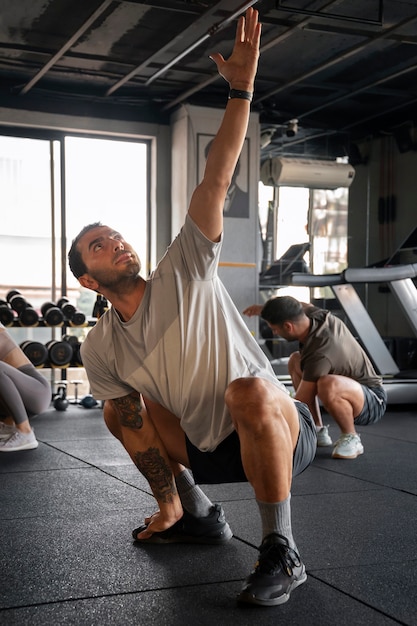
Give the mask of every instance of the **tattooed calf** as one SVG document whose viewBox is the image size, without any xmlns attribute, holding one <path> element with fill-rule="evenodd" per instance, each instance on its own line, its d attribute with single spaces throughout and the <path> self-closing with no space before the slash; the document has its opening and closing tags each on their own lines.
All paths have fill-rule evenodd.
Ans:
<svg viewBox="0 0 417 626">
<path fill-rule="evenodd" d="M 157 448 L 149 448 L 147 451 L 135 453 L 134 461 L 136 466 L 148 481 L 153 490 L 155 497 L 159 500 L 167 503 L 172 502 L 173 497 L 177 492 L 174 480 L 173 480 L 171 467 L 166 462 Z"/>
</svg>

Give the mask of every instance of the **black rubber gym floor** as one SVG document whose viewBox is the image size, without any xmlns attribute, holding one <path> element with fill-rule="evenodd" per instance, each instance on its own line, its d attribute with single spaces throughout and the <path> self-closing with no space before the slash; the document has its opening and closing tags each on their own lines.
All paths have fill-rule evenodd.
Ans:
<svg viewBox="0 0 417 626">
<path fill-rule="evenodd" d="M 417 625 L 417 407 L 391 407 L 379 425 L 360 429 L 366 454 L 352 461 L 330 459 L 331 448 L 319 448 L 313 465 L 294 481 L 292 493 L 293 530 L 309 576 L 306 583 L 294 591 L 289 602 L 276 608 L 238 607 L 234 599 L 256 559 L 260 533 L 257 505 L 248 484 L 209 486 L 204 489 L 213 500 L 222 503 L 235 537 L 225 546 L 136 546 L 131 539 L 131 532 L 155 507 L 148 487 L 119 443 L 106 430 L 99 408 L 87 409 L 72 405 L 65 413 L 52 409 L 32 420 L 39 443 L 38 450 L 0 454 L 1 549 L 0 624 L 26 626 L 96 625 L 107 626 L 247 624 L 281 624 L 303 626 L 383 626 L 393 624 Z M 337 429 L 329 419 L 332 438 L 337 439 Z"/>
</svg>

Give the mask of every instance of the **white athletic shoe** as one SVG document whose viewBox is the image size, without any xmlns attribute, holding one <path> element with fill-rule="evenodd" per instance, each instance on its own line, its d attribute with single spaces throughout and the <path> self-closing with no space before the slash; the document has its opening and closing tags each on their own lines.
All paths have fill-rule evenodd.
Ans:
<svg viewBox="0 0 417 626">
<path fill-rule="evenodd" d="M 327 425 L 319 428 L 317 428 L 317 446 L 320 447 L 324 447 L 332 445 L 332 440 L 328 432 L 328 430 L 329 426 Z"/>
<path fill-rule="evenodd" d="M 364 450 L 363 446 L 360 439 L 359 435 L 355 433 L 350 433 L 346 434 L 342 434 L 336 443 L 332 453 L 332 458 L 349 459 L 355 459 L 359 455 L 363 454 Z"/>
<path fill-rule="evenodd" d="M 0 441 L 3 440 L 7 439 L 13 434 L 17 431 L 16 430 L 15 426 L 13 426 L 9 425 L 2 421 L 0 421 Z"/>
<path fill-rule="evenodd" d="M 34 449 L 38 447 L 38 442 L 32 429 L 31 433 L 24 433 L 18 430 L 6 440 L 0 441 L 0 452 L 11 452 Z"/>
</svg>

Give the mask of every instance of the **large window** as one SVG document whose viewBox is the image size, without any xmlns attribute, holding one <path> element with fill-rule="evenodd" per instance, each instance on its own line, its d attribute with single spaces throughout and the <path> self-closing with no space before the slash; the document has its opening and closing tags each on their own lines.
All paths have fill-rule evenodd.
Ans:
<svg viewBox="0 0 417 626">
<path fill-rule="evenodd" d="M 290 247 L 295 244 L 301 244 L 309 241 L 308 228 L 309 188 L 277 187 L 265 186 L 260 182 L 259 197 L 260 225 L 263 240 L 264 256 L 264 265 L 268 266 L 274 261 L 281 258 Z M 309 289 L 302 287 L 280 286 L 279 295 L 290 295 L 303 301 L 309 300 Z M 268 290 L 264 295 L 265 299 L 275 294 L 276 290 Z M 309 262 L 307 252 L 306 257 L 307 266 Z"/>
<path fill-rule="evenodd" d="M 98 221 L 111 226 L 120 231 L 137 251 L 141 259 L 144 275 L 148 270 L 148 143 L 69 136 L 47 139 L 0 136 L 0 204 L 1 210 L 0 233 L 0 299 L 4 300 L 11 290 L 18 290 L 40 314 L 43 303 L 57 300 L 65 293 L 73 303 L 88 316 L 92 315 L 96 294 L 82 289 L 69 271 L 66 258 L 68 248 L 73 238 L 84 225 Z M 45 343 L 62 335 L 62 328 L 22 327 L 15 324 L 10 330 L 18 344 L 29 339 Z M 88 328 L 72 328 L 69 332 L 82 339 Z M 74 372 L 64 372 L 66 378 L 82 378 L 85 374 L 79 370 Z M 45 370 L 45 376 L 55 378 L 63 372 Z"/>
<path fill-rule="evenodd" d="M 310 251 L 310 263 L 311 271 L 315 274 L 339 274 L 347 267 L 348 227 L 348 188 L 339 188 L 335 190 L 315 190 L 311 192 L 311 206 L 309 223 L 310 239 L 311 246 Z M 314 289 L 314 297 L 321 298 L 330 298 L 334 297 L 329 287 Z"/>
<path fill-rule="evenodd" d="M 0 252 L 1 282 L 3 289 L 44 287 L 48 290 L 46 294 L 49 298 L 53 280 L 53 266 L 51 259 L 52 224 L 51 219 L 52 198 L 51 191 L 51 154 L 52 144 L 48 141 L 9 137 L 0 137 L 0 200 L 1 212 L 0 237 Z"/>
<path fill-rule="evenodd" d="M 56 277 L 54 239 L 53 207 L 56 199 L 54 181 L 56 173 L 53 168 L 54 159 L 53 154 L 57 147 L 52 141 L 0 136 L 0 201 L 1 211 L 0 234 L 0 298 L 5 299 L 12 290 L 18 290 L 39 313 L 41 305 L 55 297 L 54 288 Z M 51 330 L 43 328 L 24 328 L 14 327 L 13 336 L 18 343 L 35 339 L 44 343 L 52 338 Z"/>
<path fill-rule="evenodd" d="M 147 195 L 147 144 L 109 140 L 65 137 L 65 156 L 66 226 L 68 247 L 76 234 L 87 224 L 98 222 L 108 225 L 119 231 L 138 253 L 142 263 L 142 272 L 147 273 L 148 210 Z M 78 281 L 69 273 L 67 282 L 69 290 L 77 300 L 84 312 L 91 315 L 95 297 L 91 291 L 80 288 Z"/>
<path fill-rule="evenodd" d="M 263 266 L 267 265 L 280 258 L 291 245 L 309 242 L 310 250 L 305 256 L 305 261 L 313 274 L 334 274 L 342 272 L 347 266 L 347 244 L 348 240 L 347 225 L 348 203 L 348 189 L 323 190 L 293 187 L 277 187 L 265 186 L 260 182 L 259 189 L 259 206 L 260 228 L 263 241 Z M 279 291 L 280 295 L 288 294 L 301 299 L 310 299 L 310 290 L 306 288 L 282 287 Z M 311 295 L 317 298 L 333 298 L 330 288 L 316 288 Z"/>
</svg>

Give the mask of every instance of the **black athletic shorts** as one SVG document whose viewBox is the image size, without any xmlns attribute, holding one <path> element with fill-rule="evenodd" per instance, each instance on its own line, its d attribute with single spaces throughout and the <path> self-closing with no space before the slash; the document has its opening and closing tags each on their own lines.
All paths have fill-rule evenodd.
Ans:
<svg viewBox="0 0 417 626">
<path fill-rule="evenodd" d="M 213 452 L 203 452 L 196 448 L 186 436 L 186 445 L 191 468 L 196 484 L 213 484 L 243 482 L 248 482 L 244 471 L 241 458 L 239 438 L 235 430 L 225 440 L 220 443 Z M 316 452 L 317 438 L 315 424 L 307 406 L 299 401 L 295 402 L 299 414 L 300 432 L 293 458 L 293 476 L 299 474 L 307 468 L 314 458 Z"/>
</svg>

